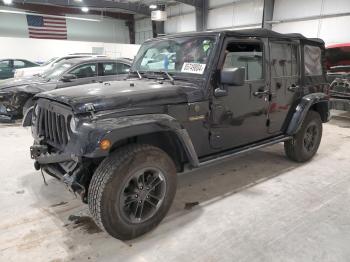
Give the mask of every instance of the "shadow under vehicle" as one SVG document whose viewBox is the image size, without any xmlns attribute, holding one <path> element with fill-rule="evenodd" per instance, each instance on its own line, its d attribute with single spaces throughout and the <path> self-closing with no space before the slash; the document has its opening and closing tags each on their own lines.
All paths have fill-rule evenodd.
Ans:
<svg viewBox="0 0 350 262">
<path fill-rule="evenodd" d="M 28 110 L 34 105 L 33 96 L 41 92 L 73 86 L 91 83 L 123 79 L 128 73 L 132 62 L 128 59 L 118 59 L 118 60 L 106 58 L 76 58 L 74 59 L 66 60 L 59 63 L 51 69 L 39 75 L 33 77 L 17 78 L 4 81 L 0 84 L 0 121 L 11 121 L 23 116 L 27 113 L 31 116 L 31 110 Z"/>
<path fill-rule="evenodd" d="M 330 102 L 330 108 L 335 110 L 350 111 L 350 43 L 345 43 L 341 44 L 337 44 L 326 47 L 327 75 L 328 81 L 330 84 L 330 93 L 331 97 Z"/>
<path fill-rule="evenodd" d="M 167 36 L 147 41 L 141 47 L 132 65 L 128 80 L 90 84 L 83 88 L 79 86 L 42 93 L 35 97 L 32 122 L 34 145 L 30 148 L 31 156 L 35 161 L 35 168 L 59 179 L 82 197 L 83 202 L 88 203 L 91 214 L 97 225 L 114 237 L 122 239 L 131 239 L 146 233 L 159 224 L 169 210 L 176 191 L 177 173 L 206 166 L 243 153 L 278 143 L 283 142 L 286 154 L 292 161 L 303 162 L 310 160 L 317 152 L 322 136 L 322 123 L 329 121 L 329 97 L 327 93 L 326 69 L 323 64 L 325 53 L 324 41 L 317 39 L 310 39 L 298 34 L 281 34 L 266 29 L 205 32 Z"/>
</svg>

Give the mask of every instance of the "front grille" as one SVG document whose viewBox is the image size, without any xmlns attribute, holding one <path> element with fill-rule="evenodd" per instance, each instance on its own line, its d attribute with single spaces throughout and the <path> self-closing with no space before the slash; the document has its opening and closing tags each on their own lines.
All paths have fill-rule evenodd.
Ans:
<svg viewBox="0 0 350 262">
<path fill-rule="evenodd" d="M 36 119 L 35 123 L 36 131 L 37 135 L 45 140 L 47 143 L 59 148 L 66 145 L 69 141 L 69 135 L 68 124 L 71 117 L 71 114 L 65 110 L 63 110 L 52 104 L 42 103 L 38 102 L 36 112 Z"/>
</svg>

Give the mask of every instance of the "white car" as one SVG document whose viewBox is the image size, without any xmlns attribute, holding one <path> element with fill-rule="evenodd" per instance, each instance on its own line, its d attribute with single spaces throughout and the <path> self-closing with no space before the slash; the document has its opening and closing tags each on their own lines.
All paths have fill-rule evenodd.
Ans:
<svg viewBox="0 0 350 262">
<path fill-rule="evenodd" d="M 59 62 L 66 60 L 77 58 L 86 57 L 107 57 L 104 55 L 88 54 L 82 53 L 79 53 L 75 54 L 70 54 L 66 56 L 60 57 L 56 57 L 49 60 L 45 63 L 38 67 L 31 67 L 20 69 L 15 70 L 14 77 L 15 78 L 29 77 L 32 76 L 36 75 L 41 74 L 49 69 L 50 69 L 56 64 Z"/>
</svg>

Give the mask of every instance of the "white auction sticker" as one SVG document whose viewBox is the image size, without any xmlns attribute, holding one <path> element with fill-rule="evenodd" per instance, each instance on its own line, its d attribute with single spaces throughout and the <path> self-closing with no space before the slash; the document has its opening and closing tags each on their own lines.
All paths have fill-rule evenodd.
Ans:
<svg viewBox="0 0 350 262">
<path fill-rule="evenodd" d="M 206 66 L 206 64 L 192 63 L 184 63 L 182 68 L 181 71 L 181 72 L 190 73 L 199 74 L 203 74 Z"/>
</svg>

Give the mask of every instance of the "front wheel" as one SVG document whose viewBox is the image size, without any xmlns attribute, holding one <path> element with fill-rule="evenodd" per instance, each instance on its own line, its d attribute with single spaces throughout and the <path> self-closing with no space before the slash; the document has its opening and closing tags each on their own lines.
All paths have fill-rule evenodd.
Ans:
<svg viewBox="0 0 350 262">
<path fill-rule="evenodd" d="M 305 162 L 311 159 L 316 153 L 319 147 L 321 141 L 322 133 L 322 121 L 320 115 L 315 111 L 309 111 L 304 121 L 303 122 L 301 127 L 297 134 L 290 140 L 289 140 L 284 143 L 285 152 L 288 158 L 294 161 L 299 162 Z"/>
<path fill-rule="evenodd" d="M 156 147 L 148 145 L 129 145 L 117 151 L 103 161 L 101 163 L 93 175 L 89 188 L 88 201 L 90 211 L 96 223 L 109 234 L 116 238 L 124 240 L 132 239 L 149 231 L 159 224 L 168 211 L 175 195 L 177 182 L 176 169 L 175 165 L 171 158 L 163 151 Z"/>
</svg>

